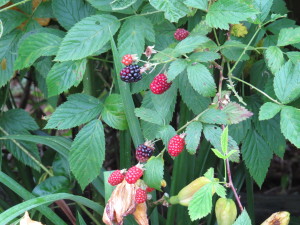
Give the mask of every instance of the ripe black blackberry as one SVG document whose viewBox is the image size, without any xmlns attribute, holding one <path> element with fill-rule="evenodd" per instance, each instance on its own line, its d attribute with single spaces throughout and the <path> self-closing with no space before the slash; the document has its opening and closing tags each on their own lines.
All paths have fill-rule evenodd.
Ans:
<svg viewBox="0 0 300 225">
<path fill-rule="evenodd" d="M 142 76 L 140 72 L 140 67 L 137 65 L 130 65 L 128 66 L 127 66 L 121 70 L 120 75 L 121 80 L 125 82 L 130 83 L 136 82 L 142 79 Z"/>
<path fill-rule="evenodd" d="M 140 162 L 145 162 L 152 156 L 154 149 L 154 147 L 152 143 L 150 142 L 145 142 L 145 143 L 138 146 L 136 150 L 136 159 Z"/>
</svg>

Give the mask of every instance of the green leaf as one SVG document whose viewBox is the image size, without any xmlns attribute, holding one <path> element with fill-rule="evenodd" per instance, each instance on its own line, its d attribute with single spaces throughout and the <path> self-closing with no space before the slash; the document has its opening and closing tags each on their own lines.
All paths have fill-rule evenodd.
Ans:
<svg viewBox="0 0 300 225">
<path fill-rule="evenodd" d="M 225 112 L 227 116 L 226 117 L 229 122 L 228 124 L 236 124 L 241 122 L 249 118 L 254 114 L 239 104 L 234 102 L 230 102 L 221 110 L 224 112 Z"/>
<path fill-rule="evenodd" d="M 221 198 L 226 198 L 226 188 L 222 185 L 216 182 L 213 182 L 213 190 L 214 188 L 218 196 L 223 197 Z"/>
<path fill-rule="evenodd" d="M 250 128 L 251 124 L 251 120 L 246 120 L 237 124 L 231 125 L 229 127 L 229 134 L 237 143 L 238 144 L 242 143 L 241 142 L 245 137 L 247 133 Z"/>
<path fill-rule="evenodd" d="M 213 148 L 211 148 L 211 149 L 218 158 L 222 159 L 226 159 L 226 156 L 218 150 Z"/>
<path fill-rule="evenodd" d="M 206 21 L 209 26 L 222 29 L 229 30 L 229 24 L 237 24 L 241 22 L 239 21 L 243 21 L 255 15 L 257 12 L 256 10 L 245 2 L 240 0 L 220 0 L 218 1 L 213 3 L 209 9 L 209 10 L 206 16 Z"/>
<path fill-rule="evenodd" d="M 284 63 L 285 59 L 284 61 L 283 53 L 280 49 L 279 47 L 275 46 L 269 46 L 265 52 L 265 58 L 267 62 L 268 67 L 270 68 L 272 73 L 275 74 L 281 67 Z"/>
<path fill-rule="evenodd" d="M 185 0 L 184 3 L 188 6 L 194 8 L 201 9 L 199 10 L 207 11 L 208 4 L 208 0 Z"/>
<path fill-rule="evenodd" d="M 252 225 L 251 220 L 245 208 L 242 213 L 239 216 L 233 225 Z"/>
<path fill-rule="evenodd" d="M 224 111 L 223 111 L 216 109 L 208 109 L 207 111 L 202 114 L 199 118 L 199 122 L 200 121 L 204 123 L 215 124 L 226 124 L 228 123 L 228 119 L 227 116 Z"/>
<path fill-rule="evenodd" d="M 160 11 L 164 11 L 165 13 L 165 18 L 169 20 L 171 22 L 178 22 L 178 20 L 186 15 L 189 11 L 188 7 L 183 3 L 185 1 L 181 0 L 149 0 L 150 4 L 155 8 Z"/>
<path fill-rule="evenodd" d="M 86 59 L 81 59 L 83 60 L 73 61 L 68 61 L 60 63 L 55 63 L 49 72 L 46 79 L 47 83 L 48 91 L 48 97 L 54 96 L 59 94 L 67 90 L 71 87 L 74 86 L 78 86 L 83 78 L 84 73 L 85 73 L 87 61 Z"/>
<path fill-rule="evenodd" d="M 295 64 L 299 63 L 300 61 L 300 52 L 294 51 L 289 51 L 291 52 L 286 52 L 287 55 L 291 61 Z"/>
<path fill-rule="evenodd" d="M 120 30 L 118 37 L 118 44 L 119 54 L 122 56 L 126 54 L 137 54 L 139 57 L 144 52 L 145 46 L 145 41 L 146 39 L 150 41 L 151 42 L 155 42 L 155 34 L 154 32 L 152 23 L 147 18 L 142 16 L 137 16 L 139 17 L 133 17 L 126 19 Z"/>
<path fill-rule="evenodd" d="M 273 5 L 273 0 L 254 0 L 254 4 L 255 8 L 259 10 L 260 13 L 257 15 L 256 16 L 255 22 L 257 23 L 261 23 L 264 22 L 268 15 L 271 9 L 272 3 Z"/>
<path fill-rule="evenodd" d="M 193 195 L 192 199 L 189 204 L 188 208 L 190 217 L 192 221 L 203 218 L 204 217 L 210 213 L 212 209 L 212 197 L 213 185 L 212 183 L 208 183 L 202 187 Z"/>
<path fill-rule="evenodd" d="M 2 6 L 9 2 L 9 0 L 0 0 L 0 6 Z"/>
<path fill-rule="evenodd" d="M 29 36 L 23 40 L 21 42 L 18 51 L 18 56 L 15 62 L 14 67 L 15 70 L 20 70 L 27 67 L 31 66 L 39 57 L 44 56 L 48 56 L 55 55 L 57 52 L 62 39 L 58 36 L 54 34 L 48 33 L 36 33 Z"/>
<path fill-rule="evenodd" d="M 143 179 L 146 184 L 150 187 L 154 188 L 158 190 L 161 190 L 161 182 L 163 178 L 164 170 L 164 160 L 159 156 L 157 157 L 151 157 L 147 162 L 145 166 L 145 170 L 143 175 Z"/>
<path fill-rule="evenodd" d="M 104 185 L 105 197 L 104 195 L 105 199 L 105 203 L 107 203 L 112 193 L 115 188 L 115 187 L 108 183 L 109 176 L 116 170 L 112 170 L 114 171 L 106 171 L 103 173 L 104 177 Z"/>
<path fill-rule="evenodd" d="M 142 120 L 159 125 L 163 125 L 164 123 L 163 119 L 158 115 L 156 111 L 149 109 L 141 107 L 142 108 L 136 108 L 135 111 L 136 116 L 141 118 Z"/>
<path fill-rule="evenodd" d="M 87 225 L 82 217 L 78 211 L 77 213 L 77 221 L 79 222 L 76 222 L 76 225 Z"/>
<path fill-rule="evenodd" d="M 273 153 L 266 141 L 253 129 L 250 129 L 243 143 L 241 151 L 242 153 L 243 159 L 245 162 L 245 164 L 249 171 L 251 175 L 259 186 L 261 187 L 263 183 L 270 165 L 270 161 L 273 155 Z"/>
<path fill-rule="evenodd" d="M 179 77 L 178 82 L 180 94 L 184 103 L 186 104 L 189 109 L 193 111 L 194 114 L 198 114 L 205 110 L 207 108 L 211 101 L 210 102 L 210 98 L 204 97 L 194 90 L 190 83 L 189 84 L 188 78 L 186 75 L 182 75 L 180 76 Z"/>
<path fill-rule="evenodd" d="M 111 94 L 111 95 L 107 97 L 104 103 L 104 108 L 102 114 L 103 121 L 113 128 L 121 130 L 125 130 L 129 127 L 128 126 L 124 109 L 124 106 L 120 95 L 116 94 Z"/>
<path fill-rule="evenodd" d="M 213 61 L 220 58 L 220 55 L 218 53 L 209 51 L 206 51 L 202 52 L 198 52 L 191 54 L 189 58 L 193 61 L 198 62 L 208 62 Z"/>
<path fill-rule="evenodd" d="M 202 35 L 197 35 L 191 36 L 191 35 L 186 38 L 178 43 L 174 50 L 176 52 L 181 55 L 187 53 L 191 52 L 202 44 L 210 40 L 206 36 Z"/>
<path fill-rule="evenodd" d="M 286 106 L 282 108 L 281 115 L 281 119 L 280 124 L 281 130 L 285 137 L 298 148 L 300 148 L 300 141 L 299 137 L 300 133 L 300 110 L 296 108 L 288 106 Z"/>
<path fill-rule="evenodd" d="M 188 76 L 189 81 L 193 88 L 200 94 L 206 97 L 211 97 L 215 95 L 216 91 L 216 85 L 212 76 L 208 69 L 203 65 L 201 64 L 195 64 L 197 65 L 192 65 L 188 66 L 187 70 Z"/>
<path fill-rule="evenodd" d="M 32 193 L 38 196 L 42 196 L 56 193 L 65 192 L 69 192 L 70 190 L 70 182 L 66 177 L 62 176 L 52 176 L 54 177 L 50 177 L 40 183 L 33 189 Z"/>
<path fill-rule="evenodd" d="M 100 169 L 104 160 L 105 154 L 105 146 L 104 129 L 101 121 L 96 119 L 87 124 L 84 128 L 80 130 L 72 144 L 69 161 L 71 169 L 75 177 L 78 181 L 82 189 L 83 189 L 90 183 L 99 175 Z"/>
<path fill-rule="evenodd" d="M 228 149 L 228 126 L 226 126 L 226 127 L 223 131 L 221 135 L 221 148 L 224 153 L 227 153 Z"/>
<path fill-rule="evenodd" d="M 205 138 L 220 152 L 222 152 L 221 141 L 222 128 L 212 125 L 204 125 L 204 129 L 203 130 Z M 228 151 L 235 150 L 239 150 L 239 148 L 235 140 L 230 136 L 228 136 Z M 239 152 L 236 152 L 236 153 L 230 156 L 229 159 L 234 162 L 239 162 Z"/>
<path fill-rule="evenodd" d="M 176 135 L 176 132 L 174 128 L 170 125 L 165 125 L 160 128 L 158 132 L 157 131 L 156 129 L 156 138 L 161 138 L 165 146 L 167 146 L 169 142 L 169 141 L 172 137 Z"/>
<path fill-rule="evenodd" d="M 279 35 L 279 37 L 277 43 L 278 46 L 284 46 L 299 43 L 300 41 L 300 27 L 296 27 L 298 28 L 289 28 L 281 29 Z"/>
<path fill-rule="evenodd" d="M 200 140 L 202 129 L 203 128 L 201 123 L 199 122 L 193 122 L 189 124 L 186 129 L 186 138 L 185 136 L 186 147 L 187 151 L 191 154 L 195 154 L 198 146 L 200 142 Z"/>
<path fill-rule="evenodd" d="M 280 105 L 270 102 L 269 102 L 265 103 L 265 104 L 261 106 L 259 113 L 259 120 L 267 120 L 272 118 L 280 111 L 282 107 Z"/>
<path fill-rule="evenodd" d="M 228 40 L 230 41 L 226 41 L 221 47 L 221 52 L 224 56 L 230 60 L 235 61 L 237 61 L 242 53 L 243 53 L 244 49 L 247 46 L 238 41 L 232 40 Z M 248 60 L 249 58 L 250 57 L 246 54 L 244 54 L 241 59 L 241 61 Z M 250 47 L 249 49 L 251 49 Z"/>
<path fill-rule="evenodd" d="M 71 1 L 67 0 L 53 0 L 52 2 L 52 6 L 53 12 L 59 23 L 67 30 L 68 30 L 75 24 L 84 18 L 89 16 L 93 14 L 95 11 L 91 6 L 92 5 L 88 4 L 82 0 L 73 0 Z"/>
<path fill-rule="evenodd" d="M 8 10 L 0 13 L 0 19 L 2 22 L 3 29 L 2 36 L 4 36 L 9 33 L 14 29 L 24 22 L 28 17 L 22 13 L 15 10 Z"/>
<path fill-rule="evenodd" d="M 125 9 L 134 4 L 137 0 L 115 0 L 110 3 L 113 10 L 120 10 Z"/>
<path fill-rule="evenodd" d="M 274 88 L 276 95 L 282 103 L 286 104 L 291 102 L 299 97 L 300 93 L 300 75 L 299 77 L 300 69 L 300 62 L 294 65 L 292 62 L 289 61 L 283 65 L 279 71 L 275 74 L 274 83 Z"/>
<path fill-rule="evenodd" d="M 97 99 L 91 96 L 84 94 L 75 94 L 68 97 L 68 101 L 59 106 L 56 110 L 51 116 L 45 128 L 46 129 L 56 128 L 57 129 L 68 129 L 88 122 L 95 118 L 102 110 L 103 106 L 101 102 Z"/>
<path fill-rule="evenodd" d="M 95 15 L 90 17 L 86 17 L 72 27 L 64 38 L 59 48 L 55 61 L 64 61 L 81 59 L 92 54 L 103 47 L 110 39 L 111 35 L 108 35 L 109 31 L 113 36 L 116 33 L 120 25 L 120 23 L 115 16 L 107 15 Z"/>
<path fill-rule="evenodd" d="M 177 59 L 179 60 L 176 60 L 171 63 L 169 68 L 168 71 L 167 75 L 168 81 L 169 82 L 173 80 L 181 73 L 186 69 L 187 65 L 188 65 L 186 60 L 181 59 Z"/>
</svg>

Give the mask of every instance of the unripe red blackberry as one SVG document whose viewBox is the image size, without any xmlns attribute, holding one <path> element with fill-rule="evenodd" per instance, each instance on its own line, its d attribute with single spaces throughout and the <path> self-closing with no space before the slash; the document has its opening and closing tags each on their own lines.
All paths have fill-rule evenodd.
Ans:
<svg viewBox="0 0 300 225">
<path fill-rule="evenodd" d="M 180 134 L 182 135 L 176 135 L 170 139 L 168 146 L 168 151 L 171 156 L 175 157 L 179 155 L 181 153 L 185 146 L 185 142 L 184 138 L 185 134 Z"/>
<path fill-rule="evenodd" d="M 142 76 L 140 72 L 140 67 L 137 65 L 130 65 L 128 66 L 127 66 L 121 70 L 120 75 L 121 80 L 125 82 L 130 83 L 136 82 L 142 79 Z"/>
<path fill-rule="evenodd" d="M 140 188 L 138 189 L 137 189 L 135 197 L 135 201 L 137 204 L 144 203 L 147 199 L 147 195 L 146 191 Z"/>
<path fill-rule="evenodd" d="M 150 142 L 145 142 L 145 143 L 138 146 L 136 150 L 136 159 L 140 162 L 145 162 L 152 156 L 154 149 L 154 147 L 152 143 Z"/>
<path fill-rule="evenodd" d="M 143 175 L 143 171 L 142 166 L 143 165 L 139 164 L 135 166 L 134 166 L 129 169 L 128 170 L 125 176 L 125 181 L 126 179 L 127 183 L 132 184 L 136 183 Z"/>
<path fill-rule="evenodd" d="M 171 87 L 172 82 L 167 82 L 167 76 L 164 74 L 158 74 L 153 80 L 150 85 L 150 90 L 155 94 L 162 94 L 166 91 Z"/>
<path fill-rule="evenodd" d="M 175 39 L 180 41 L 185 39 L 189 34 L 189 32 L 187 30 L 180 28 L 179 29 L 178 28 L 174 34 L 174 37 Z"/>
<path fill-rule="evenodd" d="M 124 172 L 120 170 L 116 170 L 112 173 L 111 173 L 108 179 L 108 183 L 112 185 L 113 186 L 120 184 L 124 179 L 125 177 Z"/>
</svg>

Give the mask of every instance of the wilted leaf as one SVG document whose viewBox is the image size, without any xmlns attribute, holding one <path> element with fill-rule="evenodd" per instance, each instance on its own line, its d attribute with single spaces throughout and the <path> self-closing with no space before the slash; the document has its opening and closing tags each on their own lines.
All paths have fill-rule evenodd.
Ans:
<svg viewBox="0 0 300 225">
<path fill-rule="evenodd" d="M 136 210 L 133 214 L 136 221 L 139 225 L 148 225 L 149 223 L 147 216 L 147 207 L 146 203 L 142 203 L 137 205 Z"/>
<path fill-rule="evenodd" d="M 42 225 L 42 223 L 35 221 L 31 220 L 27 211 L 26 211 L 24 215 L 20 221 L 20 225 Z"/>
</svg>

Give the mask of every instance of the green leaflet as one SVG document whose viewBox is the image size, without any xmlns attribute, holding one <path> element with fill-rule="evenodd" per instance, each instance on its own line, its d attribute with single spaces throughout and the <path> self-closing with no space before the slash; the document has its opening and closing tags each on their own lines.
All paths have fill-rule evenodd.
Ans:
<svg viewBox="0 0 300 225">
<path fill-rule="evenodd" d="M 159 156 L 157 157 L 151 157 L 147 162 L 145 166 L 145 169 L 143 177 L 144 182 L 150 187 L 154 188 L 158 190 L 161 190 L 161 182 L 163 178 L 164 170 L 164 159 Z"/>
</svg>

